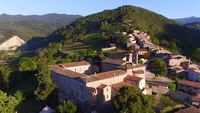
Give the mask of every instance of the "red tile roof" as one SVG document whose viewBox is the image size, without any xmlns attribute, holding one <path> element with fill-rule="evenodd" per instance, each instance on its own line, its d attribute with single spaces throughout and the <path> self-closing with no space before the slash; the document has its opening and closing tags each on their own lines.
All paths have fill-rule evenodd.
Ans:
<svg viewBox="0 0 200 113">
<path fill-rule="evenodd" d="M 200 96 L 198 95 L 194 96 L 192 96 L 192 101 L 199 102 L 200 102 Z"/>
<path fill-rule="evenodd" d="M 200 113 L 200 110 L 195 107 L 189 107 L 189 108 L 178 110 L 180 111 L 174 112 L 177 113 Z"/>
<path fill-rule="evenodd" d="M 72 67 L 79 66 L 90 65 L 90 63 L 86 61 L 80 61 L 78 62 L 74 62 L 65 64 L 61 64 L 65 67 Z"/>
<path fill-rule="evenodd" d="M 177 82 L 179 83 L 177 84 L 187 86 L 189 87 L 198 88 L 199 90 L 200 86 L 200 82 L 196 82 L 187 80 L 182 80 Z"/>
<path fill-rule="evenodd" d="M 68 70 L 67 70 L 62 67 L 58 65 L 54 65 L 52 66 L 51 67 L 53 72 L 57 73 L 57 74 L 72 78 L 78 78 L 84 76 L 88 76 L 84 74 L 82 74 Z"/>
<path fill-rule="evenodd" d="M 86 82 L 91 82 L 105 79 L 110 78 L 117 76 L 120 76 L 126 74 L 126 71 L 119 69 L 115 69 L 117 70 L 114 70 L 106 72 L 99 73 L 92 75 L 86 76 L 88 77 L 82 77 L 81 79 L 85 81 Z"/>
<path fill-rule="evenodd" d="M 144 74 L 145 73 L 144 70 L 136 70 L 138 71 L 133 71 L 134 74 Z"/>
<path fill-rule="evenodd" d="M 125 62 L 123 60 L 119 59 L 114 59 L 108 58 L 104 60 L 103 59 L 103 63 L 111 64 L 115 65 L 119 65 L 119 66 L 123 64 Z"/>
<path fill-rule="evenodd" d="M 140 82 L 138 81 L 142 80 L 142 78 L 134 76 L 132 76 L 128 75 L 128 76 L 124 78 L 125 83 L 126 82 L 130 81 L 135 82 Z"/>
</svg>

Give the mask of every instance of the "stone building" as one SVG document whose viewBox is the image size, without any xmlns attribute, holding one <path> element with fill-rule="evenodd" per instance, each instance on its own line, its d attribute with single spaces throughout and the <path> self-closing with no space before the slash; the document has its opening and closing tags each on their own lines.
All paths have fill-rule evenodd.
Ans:
<svg viewBox="0 0 200 113">
<path fill-rule="evenodd" d="M 167 60 L 169 66 L 180 66 L 181 64 L 182 63 L 189 62 L 187 58 L 185 56 L 179 55 L 170 55 L 170 56 Z"/>
<path fill-rule="evenodd" d="M 198 82 L 191 81 L 187 80 L 180 80 L 182 81 L 178 81 L 178 85 L 177 89 L 180 91 L 182 91 L 189 94 L 194 95 L 200 94 L 200 83 Z"/>
<path fill-rule="evenodd" d="M 112 96 L 114 96 L 121 87 L 128 86 L 135 86 L 142 90 L 145 90 L 146 81 L 145 78 L 145 66 L 143 65 L 129 64 L 123 65 L 119 63 L 111 62 L 105 62 L 107 63 L 102 62 L 102 67 L 105 67 L 100 70 L 99 72 L 99 67 L 93 65 L 86 61 L 79 61 L 81 62 L 76 62 L 65 64 L 56 65 L 52 65 L 51 70 L 52 79 L 59 91 L 59 95 L 60 99 L 69 99 L 78 104 L 79 105 L 95 105 L 99 103 L 102 103 L 107 102 L 111 100 Z"/>
</svg>

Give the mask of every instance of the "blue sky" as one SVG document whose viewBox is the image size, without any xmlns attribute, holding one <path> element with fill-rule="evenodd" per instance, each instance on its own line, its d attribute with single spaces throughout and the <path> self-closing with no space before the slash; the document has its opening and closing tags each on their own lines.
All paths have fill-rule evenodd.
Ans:
<svg viewBox="0 0 200 113">
<path fill-rule="evenodd" d="M 15 14 L 23 14 L 27 15 L 36 14 L 57 13 L 76 14 L 82 15 L 86 15 L 94 13 L 99 12 L 106 9 L 111 9 L 116 8 L 123 5 L 133 5 L 140 6 L 144 8 L 149 9 L 155 12 L 157 12 L 161 14 L 170 18 L 178 18 L 183 17 L 196 16 L 200 17 L 200 0 L 0 0 L 0 13 Z"/>
</svg>

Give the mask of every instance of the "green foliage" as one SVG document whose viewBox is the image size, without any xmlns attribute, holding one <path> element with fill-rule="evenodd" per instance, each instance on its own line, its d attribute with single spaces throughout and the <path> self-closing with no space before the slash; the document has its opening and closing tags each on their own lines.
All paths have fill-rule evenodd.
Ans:
<svg viewBox="0 0 200 113">
<path fill-rule="evenodd" d="M 115 96 L 112 101 L 112 106 L 113 104 L 114 110 L 118 113 L 154 113 L 153 106 L 153 98 L 149 96 L 141 95 L 143 94 L 139 91 L 140 90 L 133 87 L 125 87 L 121 89 L 120 88 L 119 95 Z"/>
<path fill-rule="evenodd" d="M 64 102 L 58 105 L 57 109 L 57 113 L 76 113 L 77 111 L 77 107 L 70 101 L 64 101 Z"/>
<path fill-rule="evenodd" d="M 16 111 L 17 106 L 19 105 L 22 100 L 21 101 L 22 98 L 20 94 L 18 93 L 16 94 L 17 96 L 18 97 L 7 95 L 7 93 L 5 93 L 2 91 L 0 91 L 0 113 L 15 113 Z"/>
<path fill-rule="evenodd" d="M 176 84 L 171 82 L 169 83 L 168 84 L 168 88 L 171 90 L 169 91 L 175 92 L 176 90 Z"/>
<path fill-rule="evenodd" d="M 151 61 L 150 61 L 147 68 L 148 69 L 153 73 L 157 74 L 155 75 L 165 76 L 167 73 L 167 66 L 164 60 L 160 59 L 155 59 Z"/>
<path fill-rule="evenodd" d="M 200 62 L 200 48 L 197 48 L 193 53 L 192 55 L 193 59 L 194 59 L 198 62 Z"/>
<path fill-rule="evenodd" d="M 6 39 L 12 36 L 13 35 L 17 35 L 21 37 L 25 40 L 27 40 L 33 37 L 42 37 L 46 36 L 50 33 L 59 28 L 72 22 L 76 19 L 80 17 L 79 16 L 75 16 L 71 15 L 72 16 L 64 15 L 53 15 L 35 16 L 24 16 L 4 15 L 2 19 L 1 15 L 0 16 L 1 17 L 0 24 L 0 31 L 2 36 L 3 34 L 3 38 L 1 38 L 1 41 Z M 59 16 L 59 21 L 58 19 Z"/>
<path fill-rule="evenodd" d="M 172 108 L 175 107 L 175 106 L 177 103 L 169 98 L 169 97 L 161 95 L 159 104 L 158 105 L 160 109 L 161 113 L 165 113 L 165 112 L 168 108 Z"/>
<path fill-rule="evenodd" d="M 24 57 L 23 57 L 19 59 L 19 66 L 18 66 L 20 71 L 32 71 L 36 70 L 37 66 L 35 59 Z"/>
<path fill-rule="evenodd" d="M 87 16 L 83 18 L 79 19 L 73 23 L 60 29 L 52 34 L 56 36 L 61 36 L 65 38 L 64 45 L 74 45 L 78 42 L 84 45 L 91 46 L 95 48 L 95 49 L 99 49 L 99 47 L 104 47 L 109 45 L 109 43 L 116 43 L 117 46 L 123 48 L 125 44 L 127 38 L 120 35 L 120 33 L 125 31 L 128 32 L 132 32 L 134 29 L 146 32 L 151 36 L 151 40 L 156 44 L 158 44 L 176 53 L 181 52 L 189 56 L 191 55 L 192 50 L 196 48 L 200 48 L 200 46 L 198 43 L 200 40 L 198 37 L 200 36 L 200 33 L 195 30 L 181 26 L 175 23 L 175 21 L 168 19 L 163 16 L 142 8 L 131 6 L 124 6 L 113 10 L 108 10 L 92 15 Z M 68 43 L 69 40 L 72 40 L 72 43 Z M 72 49 L 68 47 L 63 49 Z"/>
<path fill-rule="evenodd" d="M 5 89 L 9 87 L 9 85 L 10 79 L 9 79 L 11 75 L 12 71 L 12 69 L 7 65 L 1 65 L 0 68 L 0 89 Z"/>
<path fill-rule="evenodd" d="M 39 99 L 44 100 L 51 94 L 54 89 L 54 85 L 51 79 L 51 75 L 49 67 L 49 65 L 45 64 L 44 64 L 41 63 L 38 68 L 38 72 L 37 77 L 38 85 L 36 91 L 35 89 L 35 93 Z"/>
</svg>

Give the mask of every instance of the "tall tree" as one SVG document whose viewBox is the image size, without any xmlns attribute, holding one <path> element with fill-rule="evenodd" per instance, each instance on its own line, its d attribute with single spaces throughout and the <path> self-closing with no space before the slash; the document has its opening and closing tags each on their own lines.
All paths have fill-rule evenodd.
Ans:
<svg viewBox="0 0 200 113">
<path fill-rule="evenodd" d="M 154 113 L 153 106 L 153 98 L 149 96 L 145 96 L 139 91 L 140 90 L 134 87 L 125 87 L 121 89 L 120 88 L 119 94 L 113 98 L 112 104 L 116 113 Z"/>
<path fill-rule="evenodd" d="M 149 70 L 157 75 L 165 76 L 167 73 L 167 66 L 164 60 L 160 59 L 155 59 L 151 61 L 150 62 L 147 67 L 148 70 L 149 68 Z"/>
</svg>

